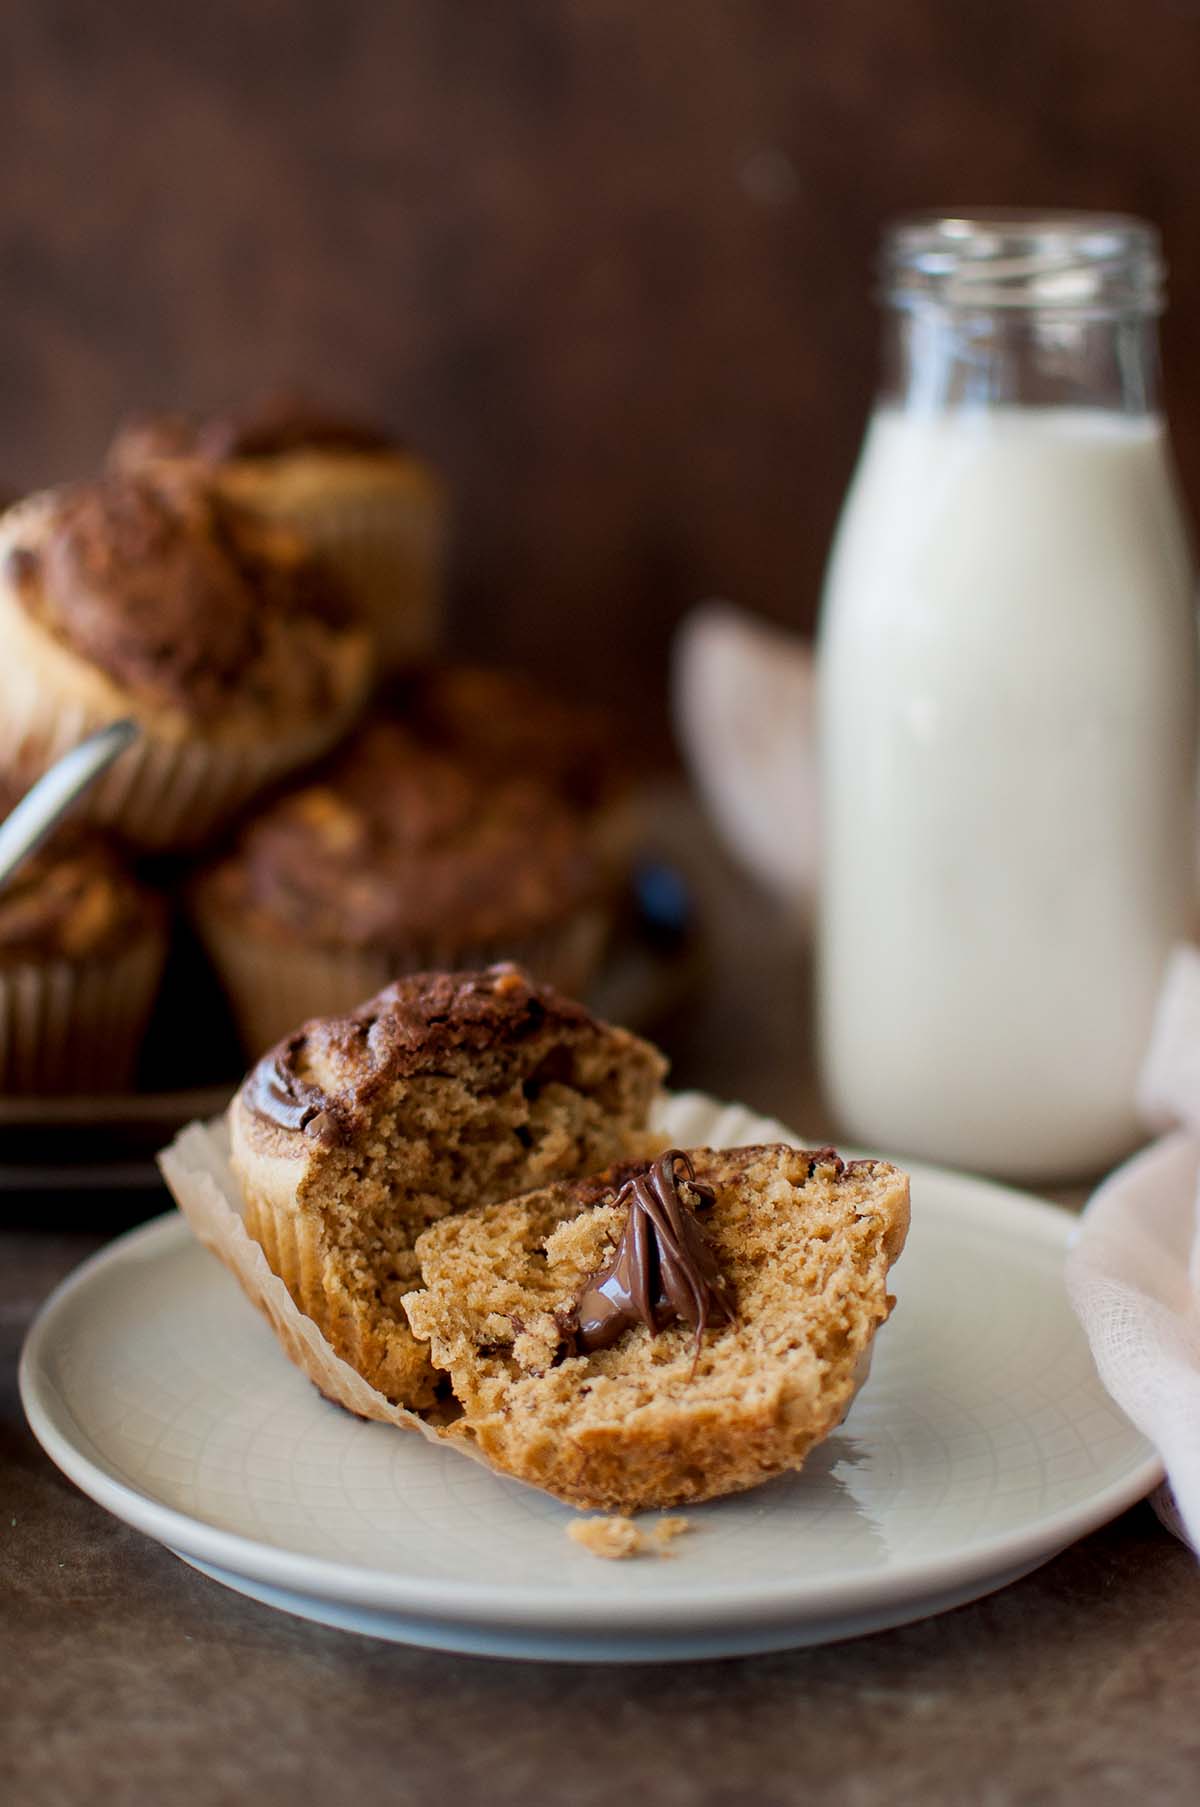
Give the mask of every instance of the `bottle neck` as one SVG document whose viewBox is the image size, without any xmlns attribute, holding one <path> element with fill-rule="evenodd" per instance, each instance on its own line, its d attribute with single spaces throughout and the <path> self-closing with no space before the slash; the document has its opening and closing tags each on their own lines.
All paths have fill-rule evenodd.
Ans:
<svg viewBox="0 0 1200 1807">
<path fill-rule="evenodd" d="M 1156 322 L 1152 314 L 1135 311 L 1102 314 L 1018 307 L 968 309 L 892 306 L 886 312 L 881 397 L 887 404 L 925 412 L 998 406 L 1089 408 L 1136 416 L 1156 413 L 1158 405 L 1158 354 Z"/>
</svg>

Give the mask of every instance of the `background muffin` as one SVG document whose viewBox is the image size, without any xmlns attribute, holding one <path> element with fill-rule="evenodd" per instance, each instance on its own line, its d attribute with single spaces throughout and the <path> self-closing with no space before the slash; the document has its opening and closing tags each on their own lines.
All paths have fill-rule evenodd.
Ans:
<svg viewBox="0 0 1200 1807">
<path fill-rule="evenodd" d="M 550 788 L 586 825 L 597 852 L 614 884 L 626 879 L 638 829 L 633 777 L 636 764 L 619 735 L 617 723 L 607 711 L 570 700 L 518 672 L 470 665 L 432 665 L 410 668 L 394 677 L 380 702 L 385 713 L 405 724 L 421 742 L 469 765 L 486 776 L 533 779 Z"/>
<path fill-rule="evenodd" d="M 96 834 L 70 827 L 25 861 L 0 890 L 0 1092 L 29 1094 L 75 1091 L 117 1092 L 130 1082 L 141 1038 L 151 1011 L 166 951 L 165 911 L 161 899 L 143 888 L 123 865 L 114 849 Z M 14 799 L 0 797 L 0 816 Z"/>
<path fill-rule="evenodd" d="M 151 470 L 196 459 L 208 467 L 226 495 L 272 519 L 297 527 L 353 593 L 374 632 L 383 668 L 429 653 L 439 638 L 447 507 L 444 488 L 430 467 L 377 428 L 331 416 L 291 399 L 274 399 L 243 415 L 198 423 L 178 417 L 132 421 L 118 434 L 108 456 L 117 471 Z"/>
<path fill-rule="evenodd" d="M 206 871 L 193 890 L 197 925 L 229 994 L 247 1049 L 256 1054 L 308 1017 L 345 1011 L 398 975 L 420 970 L 480 966 L 505 958 L 519 959 L 541 978 L 572 994 L 586 987 L 603 950 L 608 926 L 605 877 L 583 824 L 551 789 L 530 778 L 487 779 L 474 765 L 422 744 L 399 722 L 371 723 L 317 779 L 278 798 L 245 827 L 232 852 Z"/>
<path fill-rule="evenodd" d="M 357 715 L 372 676 L 370 642 L 337 585 L 293 531 L 267 524 L 194 477 L 178 473 L 174 480 L 112 477 L 39 495 L 8 510 L 0 523 L 0 769 L 30 779 L 86 734 L 124 714 L 136 718 L 142 735 L 89 795 L 87 810 L 141 845 L 163 847 L 199 842 L 265 784 L 322 754 Z"/>
</svg>

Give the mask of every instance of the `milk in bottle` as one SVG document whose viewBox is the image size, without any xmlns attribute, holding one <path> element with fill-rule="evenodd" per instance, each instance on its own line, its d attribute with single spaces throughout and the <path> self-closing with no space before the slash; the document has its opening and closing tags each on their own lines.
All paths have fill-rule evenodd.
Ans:
<svg viewBox="0 0 1200 1807">
<path fill-rule="evenodd" d="M 862 1142 L 1014 1177 L 1071 1177 L 1097 1171 L 1136 1143 L 1135 1084 L 1169 947 L 1192 927 L 1197 639 L 1189 546 L 1155 394 L 1154 318 L 1161 281 L 1155 234 L 1139 222 L 1083 216 L 910 221 L 890 237 L 891 367 L 843 513 L 828 574 L 818 651 L 824 844 L 819 934 L 820 1037 L 826 1088 L 847 1132 Z"/>
</svg>

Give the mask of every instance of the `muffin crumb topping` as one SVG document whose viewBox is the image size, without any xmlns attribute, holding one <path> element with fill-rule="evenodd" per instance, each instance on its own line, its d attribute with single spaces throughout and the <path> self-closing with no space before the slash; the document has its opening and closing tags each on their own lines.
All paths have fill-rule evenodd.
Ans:
<svg viewBox="0 0 1200 1807">
<path fill-rule="evenodd" d="M 38 527 L 36 544 L 17 543 L 10 555 L 9 568 L 21 606 L 58 640 L 135 694 L 158 706 L 176 707 L 201 720 L 221 714 L 235 697 L 266 712 L 320 712 L 331 703 L 330 649 L 354 618 L 336 580 L 312 557 L 301 537 L 227 501 L 193 470 L 156 478 L 111 476 L 69 487 L 54 497 Z"/>
</svg>

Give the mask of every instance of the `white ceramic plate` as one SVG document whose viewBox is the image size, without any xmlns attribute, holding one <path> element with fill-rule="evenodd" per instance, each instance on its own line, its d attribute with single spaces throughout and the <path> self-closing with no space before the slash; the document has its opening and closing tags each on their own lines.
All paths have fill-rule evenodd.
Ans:
<svg viewBox="0 0 1200 1807">
<path fill-rule="evenodd" d="M 324 1401 L 286 1358 L 234 1282 L 172 1214 L 113 1243 L 57 1289 L 32 1328 L 21 1363 L 22 1398 L 33 1429 L 56 1464 L 96 1501 L 227 1585 L 293 1613 L 396 1640 L 474 1653 L 581 1660 L 662 1660 L 760 1651 L 828 1641 L 911 1621 L 989 1592 L 1024 1573 L 1144 1495 L 1162 1476 L 1152 1451 L 1104 1394 L 1063 1290 L 1063 1258 L 1074 1220 L 1049 1205 L 976 1180 L 916 1167 L 910 1242 L 893 1280 L 900 1304 L 876 1343 L 873 1372 L 844 1426 L 815 1453 L 803 1473 L 686 1513 L 693 1528 L 671 1555 L 607 1564 L 566 1538 L 569 1508 L 417 1437 L 356 1419 Z"/>
</svg>

